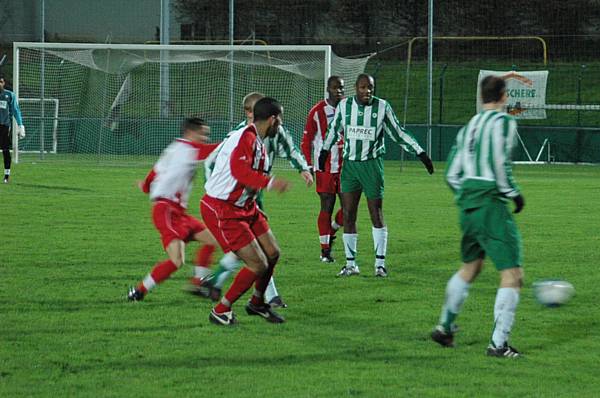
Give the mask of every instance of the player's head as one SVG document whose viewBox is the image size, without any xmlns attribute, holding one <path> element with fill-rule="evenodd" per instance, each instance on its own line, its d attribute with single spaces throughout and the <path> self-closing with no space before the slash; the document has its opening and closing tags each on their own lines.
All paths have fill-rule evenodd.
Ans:
<svg viewBox="0 0 600 398">
<path fill-rule="evenodd" d="M 202 119 L 198 117 L 188 117 L 182 122 L 181 129 L 182 134 L 183 138 L 199 143 L 208 141 L 208 137 L 210 134 L 210 128 L 206 122 Z"/>
<path fill-rule="evenodd" d="M 0 74 L 0 90 L 3 90 L 5 86 L 6 83 L 5 78 L 3 74 Z"/>
<path fill-rule="evenodd" d="M 265 95 L 261 93 L 257 92 L 251 92 L 244 97 L 243 102 L 244 111 L 247 119 L 248 123 L 253 123 L 253 109 L 256 102 L 261 99 L 265 97 Z"/>
<path fill-rule="evenodd" d="M 371 102 L 374 91 L 375 85 L 374 79 L 370 74 L 362 73 L 358 75 L 355 83 L 356 95 L 358 102 L 364 105 L 368 104 Z"/>
<path fill-rule="evenodd" d="M 344 80 L 339 76 L 334 75 L 329 77 L 327 81 L 327 85 L 328 99 L 331 105 L 336 106 L 339 102 L 344 96 Z"/>
<path fill-rule="evenodd" d="M 507 101 L 506 85 L 505 80 L 497 76 L 490 75 L 486 77 L 481 81 L 480 85 L 481 97 L 483 104 L 495 104 L 502 105 Z"/>
<path fill-rule="evenodd" d="M 268 97 L 264 97 L 256 102 L 253 110 L 254 118 L 254 122 L 259 132 L 264 131 L 264 136 L 273 137 L 277 134 L 277 130 L 282 123 L 283 108 L 277 100 Z"/>
</svg>

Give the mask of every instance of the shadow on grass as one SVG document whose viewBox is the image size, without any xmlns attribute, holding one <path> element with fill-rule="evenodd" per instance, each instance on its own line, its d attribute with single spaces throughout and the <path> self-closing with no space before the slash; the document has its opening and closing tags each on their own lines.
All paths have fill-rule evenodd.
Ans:
<svg viewBox="0 0 600 398">
<path fill-rule="evenodd" d="M 21 187 L 39 189 L 59 191 L 63 191 L 84 192 L 94 192 L 94 190 L 85 188 L 74 187 L 56 186 L 47 185 L 39 184 L 16 183 L 14 185 Z"/>
</svg>

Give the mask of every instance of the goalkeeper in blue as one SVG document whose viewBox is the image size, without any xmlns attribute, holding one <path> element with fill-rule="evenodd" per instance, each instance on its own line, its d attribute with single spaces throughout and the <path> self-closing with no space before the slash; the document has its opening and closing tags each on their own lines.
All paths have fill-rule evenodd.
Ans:
<svg viewBox="0 0 600 398">
<path fill-rule="evenodd" d="M 0 76 L 0 148 L 2 151 L 4 163 L 4 175 L 3 182 L 8 184 L 10 176 L 12 158 L 11 157 L 10 148 L 12 141 L 11 131 L 12 119 L 15 119 L 17 126 L 16 134 L 20 140 L 25 137 L 25 131 L 19 106 L 16 96 L 12 91 L 5 89 L 5 80 L 3 76 Z"/>
<path fill-rule="evenodd" d="M 288 159 L 292 167 L 298 171 L 301 178 L 307 186 L 312 185 L 313 179 L 310 169 L 301 152 L 294 143 L 289 131 L 283 126 L 279 126 L 277 134 L 273 137 L 265 137 L 264 142 L 270 166 L 268 171 L 270 174 L 275 156 Z M 224 255 L 213 275 L 206 279 L 200 289 L 199 295 L 207 296 L 215 301 L 219 300 L 223 286 L 229 278 L 240 266 L 240 260 L 232 251 Z M 243 104 L 246 119 L 235 127 L 234 131 L 244 127 L 254 122 L 254 115 L 253 111 L 254 105 L 265 96 L 257 92 L 251 92 L 244 97 Z M 269 282 L 265 294 L 266 302 L 273 307 L 287 308 L 287 304 L 283 300 L 276 287 L 273 276 Z M 215 161 L 221 149 L 220 145 L 207 159 L 205 163 L 205 175 L 208 180 L 215 165 Z M 256 199 L 257 204 L 261 210 L 264 210 L 262 190 Z"/>
<path fill-rule="evenodd" d="M 514 321 L 523 279 L 522 262 L 522 241 L 514 220 L 506 204 L 511 200 L 515 203 L 514 213 L 519 213 L 524 207 L 524 199 L 512 176 L 511 155 L 517 139 L 517 128 L 515 120 L 503 111 L 507 98 L 505 80 L 495 76 L 488 76 L 481 83 L 481 94 L 484 110 L 476 115 L 458 132 L 455 145 L 450 153 L 445 179 L 456 197 L 462 233 L 461 250 L 463 265 L 447 282 L 445 298 L 439 323 L 430 335 L 433 340 L 443 346 L 454 347 L 455 320 L 468 294 L 470 286 L 482 270 L 486 254 L 491 258 L 500 274 L 501 279 L 495 302 L 493 331 L 486 355 L 496 357 L 515 358 L 520 356 L 519 352 L 507 343 Z"/>
<path fill-rule="evenodd" d="M 356 262 L 357 244 L 357 232 L 356 223 L 358 206 L 363 191 L 366 197 L 372 225 L 372 233 L 375 251 L 375 277 L 387 277 L 388 273 L 385 263 L 388 235 L 383 215 L 384 177 L 384 169 L 383 156 L 386 152 L 385 139 L 386 134 L 406 151 L 417 155 L 431 175 L 434 171 L 433 165 L 430 159 L 412 135 L 401 127 L 393 110 L 388 102 L 373 95 L 375 86 L 374 78 L 367 74 L 360 74 L 355 82 L 356 95 L 342 99 L 337 105 L 334 117 L 329 126 L 319 157 L 319 168 L 323 170 L 332 150 L 343 134 L 343 161 L 340 179 L 344 229 L 343 240 L 346 257 L 346 265 L 339 271 L 338 276 L 350 276 L 359 274 L 359 268 Z"/>
</svg>

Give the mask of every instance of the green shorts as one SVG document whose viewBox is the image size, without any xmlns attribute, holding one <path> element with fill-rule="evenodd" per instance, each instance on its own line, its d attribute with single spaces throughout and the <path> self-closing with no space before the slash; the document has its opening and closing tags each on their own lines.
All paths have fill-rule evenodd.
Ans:
<svg viewBox="0 0 600 398">
<path fill-rule="evenodd" d="M 364 161 L 358 161 L 344 160 L 341 173 L 341 193 L 362 191 L 368 199 L 382 199 L 384 194 L 384 172 L 383 159 L 381 157 Z"/>
<path fill-rule="evenodd" d="M 521 237 L 513 218 L 504 202 L 498 200 L 479 208 L 460 211 L 460 223 L 463 234 L 461 244 L 461 254 L 463 262 L 471 262 L 479 258 L 483 259 L 486 254 L 491 258 L 498 270 L 502 270 L 522 266 L 522 242 Z"/>
</svg>

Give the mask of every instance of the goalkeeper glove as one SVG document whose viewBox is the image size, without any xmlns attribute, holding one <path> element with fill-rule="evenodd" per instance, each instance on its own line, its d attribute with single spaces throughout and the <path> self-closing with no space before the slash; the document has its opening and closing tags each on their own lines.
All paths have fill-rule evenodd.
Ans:
<svg viewBox="0 0 600 398">
<path fill-rule="evenodd" d="M 18 126 L 17 127 L 17 134 L 19 138 L 19 139 L 23 139 L 26 135 L 25 131 L 25 127 L 22 125 Z"/>
<path fill-rule="evenodd" d="M 515 204 L 515 208 L 513 212 L 514 213 L 520 213 L 524 207 L 525 206 L 525 202 L 524 197 L 520 194 L 515 197 L 512 198 Z"/>
<path fill-rule="evenodd" d="M 318 165 L 320 170 L 323 171 L 325 170 L 326 162 L 329 155 L 329 151 L 323 150 L 323 148 L 320 152 L 318 160 Z"/>
<path fill-rule="evenodd" d="M 417 155 L 421 161 L 425 166 L 429 174 L 433 174 L 434 170 L 434 168 L 433 164 L 431 160 L 425 152 L 423 152 L 418 155 Z"/>
</svg>

